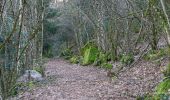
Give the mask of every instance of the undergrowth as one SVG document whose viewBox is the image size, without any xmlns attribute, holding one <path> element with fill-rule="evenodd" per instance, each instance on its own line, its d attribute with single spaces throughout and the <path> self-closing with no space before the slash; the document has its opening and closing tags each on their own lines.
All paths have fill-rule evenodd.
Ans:
<svg viewBox="0 0 170 100">
<path fill-rule="evenodd" d="M 168 51 L 168 48 L 163 48 L 165 49 L 154 50 L 150 50 L 144 57 L 145 60 L 156 60 L 163 57 L 167 55 Z"/>
</svg>

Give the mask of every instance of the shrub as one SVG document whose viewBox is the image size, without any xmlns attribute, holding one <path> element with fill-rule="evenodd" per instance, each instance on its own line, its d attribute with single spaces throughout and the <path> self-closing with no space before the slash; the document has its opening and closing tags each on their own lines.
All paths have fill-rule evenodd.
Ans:
<svg viewBox="0 0 170 100">
<path fill-rule="evenodd" d="M 71 49 L 72 48 L 68 48 L 64 50 L 63 51 L 60 55 L 60 57 L 63 57 L 68 60 L 69 59 L 72 57 L 73 53 Z"/>
<path fill-rule="evenodd" d="M 52 48 L 52 46 L 50 45 L 51 44 L 45 43 L 43 47 L 43 56 L 50 58 L 53 57 Z"/>
<path fill-rule="evenodd" d="M 79 57 L 78 56 L 74 56 L 70 59 L 70 63 L 74 63 L 75 64 L 79 63 Z"/>
<path fill-rule="evenodd" d="M 108 60 L 108 55 L 104 54 L 105 53 L 100 52 L 94 62 L 94 65 L 98 66 L 102 65 L 102 64 L 107 62 Z"/>
<path fill-rule="evenodd" d="M 91 47 L 97 48 L 97 47 L 94 43 L 90 42 L 87 43 L 82 47 L 80 51 L 81 55 L 84 55 L 86 50 L 90 48 Z"/>
<path fill-rule="evenodd" d="M 18 94 L 19 90 L 18 89 L 20 86 L 20 84 L 16 84 L 10 89 L 9 93 L 10 91 L 9 96 L 16 96 Z"/>
<path fill-rule="evenodd" d="M 156 60 L 166 55 L 167 55 L 168 49 L 166 48 L 162 49 L 156 50 L 150 50 L 144 57 L 145 60 Z"/>
<path fill-rule="evenodd" d="M 108 70 L 111 70 L 113 67 L 113 65 L 108 63 L 104 63 L 103 62 L 102 67 Z"/>
<path fill-rule="evenodd" d="M 101 52 L 100 51 L 99 58 L 101 62 L 102 63 L 106 63 L 107 61 L 107 57 L 108 59 L 107 55 Z"/>
<path fill-rule="evenodd" d="M 123 64 L 131 64 L 134 60 L 134 56 L 131 54 L 123 54 L 120 60 Z"/>
<path fill-rule="evenodd" d="M 91 42 L 88 42 L 85 46 L 84 44 L 84 48 L 83 46 L 80 51 L 82 58 L 81 56 L 81 61 L 80 61 L 82 65 L 88 65 L 93 63 L 97 60 L 99 53 L 97 46 L 96 47 L 95 43 Z"/>
<path fill-rule="evenodd" d="M 26 83 L 22 82 L 18 82 L 11 88 L 9 92 L 10 92 L 9 95 L 10 96 L 15 96 L 19 94 L 21 92 L 23 92 L 29 89 L 29 88 L 33 88 L 35 85 L 33 81 L 31 81 Z"/>
</svg>

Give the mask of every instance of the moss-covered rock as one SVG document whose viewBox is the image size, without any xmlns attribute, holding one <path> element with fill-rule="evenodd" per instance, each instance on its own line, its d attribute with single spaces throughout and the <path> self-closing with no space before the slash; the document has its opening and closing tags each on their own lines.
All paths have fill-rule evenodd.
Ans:
<svg viewBox="0 0 170 100">
<path fill-rule="evenodd" d="M 86 48 L 85 52 L 84 50 L 83 58 L 82 65 L 88 65 L 94 63 L 94 61 L 95 61 L 97 57 L 99 52 L 97 48 L 92 46 L 88 48 Z"/>
</svg>

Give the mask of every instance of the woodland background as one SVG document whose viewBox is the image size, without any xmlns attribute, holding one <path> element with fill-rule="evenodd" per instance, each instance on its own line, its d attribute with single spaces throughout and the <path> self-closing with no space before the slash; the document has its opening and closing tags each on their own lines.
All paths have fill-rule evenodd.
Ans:
<svg viewBox="0 0 170 100">
<path fill-rule="evenodd" d="M 170 64 L 161 67 L 160 63 L 165 59 L 169 59 L 170 52 L 169 48 L 170 44 L 170 0 L 60 0 L 0 0 L 0 48 L 1 52 L 0 57 L 0 89 L 2 98 L 5 99 L 15 94 L 16 90 L 18 77 L 22 76 L 26 70 L 37 69 L 44 75 L 44 58 L 62 57 L 68 60 L 72 63 L 80 64 L 85 66 L 90 65 L 100 66 L 108 71 L 108 77 L 116 76 L 123 71 L 127 71 L 142 59 L 149 61 L 154 61 L 158 66 L 162 68 L 162 73 L 164 74 L 163 81 L 157 85 L 155 93 L 156 95 L 149 96 L 159 100 L 161 94 L 167 95 L 170 88 Z M 112 64 L 119 61 L 122 65 L 116 72 L 112 72 L 113 67 Z"/>
</svg>

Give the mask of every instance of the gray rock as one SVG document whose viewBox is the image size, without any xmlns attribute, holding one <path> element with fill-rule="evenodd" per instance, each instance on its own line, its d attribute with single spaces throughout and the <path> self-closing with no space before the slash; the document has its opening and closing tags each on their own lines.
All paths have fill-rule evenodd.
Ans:
<svg viewBox="0 0 170 100">
<path fill-rule="evenodd" d="M 42 75 L 38 72 L 35 70 L 26 70 L 24 74 L 16 81 L 21 82 L 26 82 L 30 81 L 30 79 L 33 81 L 42 81 L 43 79 Z"/>
<path fill-rule="evenodd" d="M 123 68 L 123 64 L 120 62 L 117 62 L 113 63 L 113 65 L 112 72 L 117 73 Z"/>
</svg>

